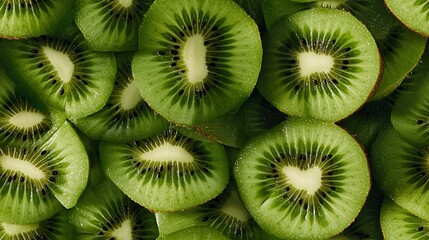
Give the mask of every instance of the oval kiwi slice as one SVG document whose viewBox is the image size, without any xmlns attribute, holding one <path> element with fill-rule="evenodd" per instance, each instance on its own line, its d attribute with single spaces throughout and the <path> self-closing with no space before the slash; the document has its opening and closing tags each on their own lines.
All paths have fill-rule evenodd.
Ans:
<svg viewBox="0 0 429 240">
<path fill-rule="evenodd" d="M 4 0 L 0 2 L 0 38 L 9 38 L 13 39 L 20 38 L 36 37 L 41 35 L 50 34 L 59 30 L 63 27 L 73 22 L 75 2 L 74 0 L 51 0 L 47 1 L 41 0 L 22 0 L 18 1 L 14 0 Z"/>
<path fill-rule="evenodd" d="M 98 51 L 125 51 L 136 50 L 138 45 L 138 41 L 137 37 L 138 33 L 138 28 L 141 22 L 143 16 L 154 0 L 141 0 L 137 1 L 127 0 L 101 0 L 77 0 L 76 21 L 76 23 L 91 46 L 93 48 Z"/>
<path fill-rule="evenodd" d="M 371 150 L 372 175 L 383 193 L 394 201 L 403 208 L 420 217 L 421 218 L 429 220 L 429 203 L 427 200 L 429 197 L 428 183 L 429 179 L 429 167 L 428 160 L 429 158 L 428 145 L 421 147 L 416 147 L 408 143 L 403 139 L 400 136 L 391 125 L 387 125 L 380 133 L 376 139 Z"/>
<path fill-rule="evenodd" d="M 381 225 L 383 233 L 384 239 L 389 240 L 398 240 L 421 239 L 426 239 L 429 235 L 429 221 L 420 218 L 412 214 L 406 210 L 402 208 L 389 198 L 386 198 L 383 202 L 381 209 L 380 218 Z"/>
<path fill-rule="evenodd" d="M 233 1 L 223 0 L 198 0 L 194 1 L 180 0 L 158 0 L 153 3 L 143 19 L 139 32 L 139 50 L 135 56 L 132 66 L 137 85 L 147 103 L 156 111 L 172 122 L 188 125 L 210 121 L 215 118 L 235 109 L 245 101 L 255 87 L 261 65 L 262 51 L 258 28 L 254 21 L 238 6 Z"/>
<path fill-rule="evenodd" d="M 429 2 L 422 0 L 412 0 L 408 1 L 396 0 L 384 0 L 385 4 L 400 21 L 409 28 L 414 31 L 424 36 L 429 36 L 429 23 L 428 19 L 429 15 Z"/>
<path fill-rule="evenodd" d="M 84 190 L 86 186 L 89 172 L 89 164 L 88 157 L 80 140 L 70 125 L 66 122 L 50 137 L 46 140 L 38 143 L 27 148 L 0 147 L 0 221 L 11 223 L 22 224 L 38 222 L 50 217 L 60 210 L 64 207 L 69 208 L 73 207 Z"/>
<path fill-rule="evenodd" d="M 3 222 L 0 223 L 0 239 L 5 240 L 45 240 L 54 239 L 71 240 L 75 240 L 75 231 L 71 224 L 69 224 L 69 220 L 68 215 L 66 211 L 62 211 L 49 218 L 39 222 L 27 224 L 15 224 Z"/>
<path fill-rule="evenodd" d="M 228 162 L 225 151 L 222 145 L 215 143 L 197 141 L 181 135 L 174 131 L 167 131 L 162 134 L 146 139 L 124 144 L 114 144 L 103 141 L 100 146 L 100 156 L 105 173 L 123 192 L 136 202 L 153 211 L 175 211 L 187 209 L 201 204 L 220 194 L 226 186 L 229 178 L 228 167 Z"/>
<path fill-rule="evenodd" d="M 370 186 L 370 176 L 366 156 L 360 145 L 345 131 L 334 124 L 311 119 L 290 118 L 271 130 L 251 140 L 240 151 L 234 170 L 234 174 L 240 195 L 244 203 L 255 220 L 264 230 L 280 238 L 295 239 L 326 239 L 340 233 L 344 229 L 355 219 L 362 207 L 368 194 Z"/>
<path fill-rule="evenodd" d="M 93 188 L 90 188 L 86 190 L 76 207 L 71 210 L 70 215 L 70 222 L 76 227 L 77 239 L 156 239 L 158 236 L 158 229 L 156 224 L 155 215 L 131 200 L 125 195 L 111 182 L 107 180 Z"/>
<path fill-rule="evenodd" d="M 257 87 L 261 94 L 277 108 L 288 115 L 311 117 L 333 122 L 343 119 L 358 109 L 368 98 L 376 85 L 380 71 L 380 58 L 377 46 L 374 39 L 364 25 L 351 14 L 341 10 L 320 8 L 316 8 L 297 13 L 281 20 L 272 28 L 264 42 L 264 56 L 263 65 Z"/>
<path fill-rule="evenodd" d="M 90 49 L 84 41 L 83 37 L 75 27 L 68 27 L 61 36 L 44 36 L 22 40 L 1 42 L 5 57 L 2 59 L 6 70 L 11 78 L 26 96 L 31 96 L 30 100 L 43 103 L 51 108 L 63 111 L 71 118 L 81 118 L 100 110 L 105 104 L 113 88 L 116 71 L 115 59 L 113 54 L 96 52 Z"/>
</svg>

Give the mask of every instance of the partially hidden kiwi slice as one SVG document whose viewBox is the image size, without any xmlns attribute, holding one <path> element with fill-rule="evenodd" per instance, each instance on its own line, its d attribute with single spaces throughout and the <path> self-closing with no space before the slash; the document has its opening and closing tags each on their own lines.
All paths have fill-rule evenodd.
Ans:
<svg viewBox="0 0 429 240">
<path fill-rule="evenodd" d="M 42 35 L 51 34 L 66 26 L 73 21 L 75 10 L 75 1 L 73 0 L 52 1 L 36 0 L 22 0 L 18 1 L 14 0 L 4 0 L 0 2 L 0 38 L 9 38 L 14 39 L 21 38 L 36 37 Z"/>
<path fill-rule="evenodd" d="M 107 180 L 98 185 L 93 188 L 89 188 L 85 191 L 76 207 L 71 210 L 69 217 L 71 223 L 75 226 L 77 238 L 81 240 L 98 239 L 156 239 L 158 236 L 158 229 L 155 218 L 155 215 L 146 209 L 134 202 L 125 195 L 111 182 Z"/>
<path fill-rule="evenodd" d="M 386 5 L 399 20 L 405 25 L 412 30 L 424 36 L 429 36 L 429 23 L 428 19 L 429 15 L 429 4 L 427 1 L 421 0 L 404 1 L 398 0 L 384 0 Z"/>
<path fill-rule="evenodd" d="M 183 229 L 182 229 L 172 233 L 165 235 L 159 237 L 158 240 L 184 240 L 182 239 L 191 240 L 199 240 L 203 239 L 208 240 L 229 240 L 229 238 L 227 237 L 219 231 L 211 227 L 205 226 L 195 226 Z"/>
<path fill-rule="evenodd" d="M 223 146 L 217 143 L 203 142 L 186 137 L 172 130 L 170 130 L 150 138 L 122 144 L 114 144 L 103 141 L 100 146 L 100 155 L 104 172 L 123 192 L 136 202 L 153 211 L 176 211 L 190 208 L 206 202 L 220 194 L 226 186 L 229 178 L 228 161 Z"/>
<path fill-rule="evenodd" d="M 424 219 L 429 219 L 429 203 L 427 200 L 429 196 L 427 185 L 429 177 L 429 167 L 427 159 L 429 158 L 428 149 L 428 145 L 421 147 L 416 147 L 408 143 L 403 139 L 400 136 L 391 125 L 387 125 L 380 133 L 374 143 L 371 152 L 372 173 L 375 180 L 383 193 L 394 201 L 399 205 L 414 214 Z"/>
<path fill-rule="evenodd" d="M 0 223 L 0 239 L 5 240 L 44 240 L 55 239 L 74 240 L 76 239 L 74 227 L 69 223 L 69 219 L 66 211 L 60 211 L 60 212 L 49 218 L 45 220 L 38 222 L 27 224 L 15 224 L 3 222 Z"/>
<path fill-rule="evenodd" d="M 325 239 L 337 235 L 353 222 L 364 204 L 370 188 L 370 177 L 366 155 L 360 145 L 345 131 L 334 124 L 312 119 L 288 118 L 287 120 L 266 133 L 253 138 L 240 151 L 234 170 L 234 175 L 241 198 L 243 202 L 257 223 L 267 232 L 284 239 Z"/>
<path fill-rule="evenodd" d="M 136 50 L 138 45 L 138 38 L 137 40 L 138 30 L 143 16 L 154 0 L 141 0 L 137 1 L 127 0 L 101 0 L 77 0 L 76 23 L 91 46 L 94 49 L 98 51 L 125 51 Z"/>
<path fill-rule="evenodd" d="M 31 101 L 44 103 L 47 107 L 64 111 L 71 118 L 79 118 L 84 117 L 101 109 L 105 104 L 113 88 L 116 71 L 115 59 L 113 54 L 96 52 L 90 49 L 76 27 L 70 26 L 57 36 L 44 36 L 22 40 L 8 41 L 1 41 L 1 45 L 4 55 L 2 61 L 10 77 Z"/>
<path fill-rule="evenodd" d="M 383 233 L 384 239 L 389 240 L 398 240 L 421 239 L 426 239 L 429 235 L 429 221 L 420 218 L 412 214 L 406 210 L 402 208 L 389 198 L 386 198 L 383 202 L 380 215 L 380 220 Z"/>
<path fill-rule="evenodd" d="M 226 189 L 220 195 L 206 203 L 186 211 L 182 211 L 169 213 L 156 213 L 157 222 L 160 230 L 160 235 L 165 235 L 179 230 L 185 228 L 193 226 L 210 226 L 220 231 L 231 239 L 256 239 L 256 232 L 261 231 L 260 228 L 253 219 L 241 201 L 234 181 L 230 181 Z"/>
<path fill-rule="evenodd" d="M 261 94 L 265 98 L 281 111 L 292 116 L 310 117 L 332 122 L 340 120 L 348 116 L 363 105 L 375 87 L 380 73 L 380 58 L 377 46 L 374 39 L 364 25 L 351 14 L 341 10 L 322 8 L 315 8 L 296 13 L 277 22 L 270 31 L 264 42 L 264 56 L 263 65 L 257 87 Z"/>
<path fill-rule="evenodd" d="M 45 135 L 49 135 L 57 129 L 65 120 L 65 116 L 60 113 L 49 112 L 45 109 L 34 106 L 20 93 L 14 83 L 8 77 L 2 68 L 0 68 L 0 79 L 2 86 L 0 89 L 0 146 L 28 146 L 42 139 Z"/>
<path fill-rule="evenodd" d="M 255 87 L 261 65 L 262 51 L 258 28 L 254 21 L 238 6 L 234 2 L 227 0 L 198 0 L 194 1 L 180 0 L 160 0 L 154 2 L 143 19 L 139 32 L 139 50 L 134 57 L 132 66 L 135 79 L 143 98 L 155 111 L 174 123 L 189 125 L 207 122 L 239 107 L 247 98 Z"/>
<path fill-rule="evenodd" d="M 99 111 L 86 117 L 74 121 L 75 125 L 88 136 L 94 139 L 103 140 L 113 142 L 127 142 L 149 137 L 166 130 L 170 124 L 162 117 L 151 109 L 143 100 L 137 87 L 131 72 L 131 61 L 133 53 L 121 53 L 116 55 L 117 63 L 117 73 L 114 88 L 105 106 Z"/>
<path fill-rule="evenodd" d="M 0 147 L 0 221 L 5 222 L 19 224 L 24 224 L 38 222 L 48 218 L 52 216 L 63 208 L 71 208 L 76 204 L 78 199 L 85 188 L 87 183 L 89 167 L 88 157 L 80 140 L 68 122 L 66 122 L 50 137 L 44 141 L 28 147 Z"/>
</svg>

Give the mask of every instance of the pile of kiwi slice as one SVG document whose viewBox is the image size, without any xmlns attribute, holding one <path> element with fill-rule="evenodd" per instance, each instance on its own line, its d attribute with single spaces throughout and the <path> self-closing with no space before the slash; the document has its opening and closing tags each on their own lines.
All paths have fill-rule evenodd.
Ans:
<svg viewBox="0 0 429 240">
<path fill-rule="evenodd" d="M 139 240 L 148 239 L 205 239 L 260 240 L 297 239 L 424 239 L 429 237 L 429 53 L 427 41 L 429 34 L 429 2 L 419 0 L 175 0 L 0 0 L 0 239 L 22 240 L 75 239 Z"/>
</svg>

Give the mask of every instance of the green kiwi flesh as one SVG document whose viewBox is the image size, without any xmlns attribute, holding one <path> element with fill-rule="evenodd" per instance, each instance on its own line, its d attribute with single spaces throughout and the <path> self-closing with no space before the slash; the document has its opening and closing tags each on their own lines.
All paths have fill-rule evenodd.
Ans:
<svg viewBox="0 0 429 240">
<path fill-rule="evenodd" d="M 76 23 L 91 46 L 94 49 L 98 51 L 125 51 L 136 50 L 138 46 L 138 41 L 137 37 L 138 33 L 138 28 L 145 13 L 154 0 L 127 1 L 121 0 L 116 0 L 112 1 L 108 0 L 101 1 L 95 0 L 77 0 Z"/>
<path fill-rule="evenodd" d="M 134 57 L 132 67 L 135 80 L 144 100 L 157 112 L 172 122 L 179 124 L 190 125 L 209 121 L 239 107 L 251 93 L 255 86 L 259 74 L 262 56 L 262 47 L 257 25 L 240 7 L 230 0 L 198 0 L 194 1 L 180 0 L 159 0 L 154 2 L 145 15 L 139 30 L 139 49 Z"/>
<path fill-rule="evenodd" d="M 226 186 L 229 178 L 228 161 L 223 146 L 217 143 L 203 142 L 183 136 L 172 130 L 163 133 L 150 138 L 122 144 L 117 144 L 102 142 L 100 146 L 100 156 L 104 173 L 127 195 L 141 205 L 153 211 L 176 211 L 190 208 L 206 202 L 220 194 Z"/>
<path fill-rule="evenodd" d="M 387 125 L 379 134 L 374 143 L 371 152 L 372 173 L 375 180 L 383 193 L 394 201 L 399 205 L 414 214 L 424 219 L 429 219 L 429 204 L 426 200 L 429 196 L 429 192 L 427 189 L 427 184 L 429 176 L 428 171 L 429 167 L 428 162 L 428 145 L 421 147 L 416 147 L 408 143 L 403 139 L 400 136 L 391 125 Z"/>
<path fill-rule="evenodd" d="M 0 38 L 5 38 L 16 39 L 21 38 L 36 37 L 41 35 L 50 34 L 59 30 L 73 21 L 74 13 L 75 1 L 71 0 L 54 1 L 32 0 L 25 0 L 21 1 L 11 0 L 5 0 L 0 2 Z"/>
<path fill-rule="evenodd" d="M 44 141 L 26 148 L 22 147 L 1 147 L 0 150 L 0 221 L 19 224 L 33 223 L 49 218 L 64 207 L 69 208 L 74 207 L 87 184 L 89 169 L 89 164 L 88 157 L 82 144 L 78 136 L 67 121 L 55 133 Z"/>
<path fill-rule="evenodd" d="M 396 17 L 405 25 L 412 30 L 424 36 L 429 36 L 429 21 L 427 20 L 429 16 L 429 3 L 426 1 L 417 0 L 413 1 L 391 0 L 385 0 L 385 4 Z"/>
<path fill-rule="evenodd" d="M 0 239 L 5 240 L 41 240 L 56 239 L 71 240 L 75 240 L 75 231 L 73 227 L 69 224 L 69 220 L 66 211 L 62 211 L 47 219 L 40 222 L 27 224 L 15 224 L 3 222 L 0 223 Z"/>
<path fill-rule="evenodd" d="M 213 228 L 206 226 L 194 226 L 188 228 L 182 229 L 172 233 L 165 235 L 159 237 L 158 240 L 184 240 L 182 239 L 191 240 L 199 240 L 203 239 L 208 240 L 228 240 L 230 239 L 217 230 Z"/>
<path fill-rule="evenodd" d="M 334 124 L 312 119 L 290 118 L 271 130 L 252 139 L 241 149 L 234 170 L 234 175 L 241 198 L 243 202 L 257 223 L 266 231 L 279 238 L 296 239 L 325 239 L 337 235 L 353 222 L 364 204 L 370 188 L 370 178 L 367 159 L 363 150 L 353 137 L 339 127 Z"/>
<path fill-rule="evenodd" d="M 420 218 L 412 214 L 406 210 L 402 208 L 389 198 L 386 198 L 383 202 L 381 209 L 380 218 L 381 225 L 383 233 L 384 239 L 389 240 L 397 240 L 420 239 L 426 239 L 429 234 L 429 221 Z"/>
<path fill-rule="evenodd" d="M 48 108 L 64 111 L 71 118 L 81 118 L 100 110 L 105 104 L 113 88 L 116 71 L 115 60 L 113 54 L 96 52 L 90 49 L 85 43 L 80 33 L 73 32 L 64 34 L 76 34 L 71 38 L 51 37 L 45 36 L 23 40 L 9 41 L 1 41 L 2 47 L 5 56 L 3 63 L 8 74 L 26 96 L 31 96 L 30 100 L 44 103 Z"/>
<path fill-rule="evenodd" d="M 279 21 L 273 26 L 264 42 L 264 59 L 257 87 L 261 95 L 281 111 L 291 116 L 309 117 L 331 122 L 336 122 L 350 115 L 363 105 L 375 87 L 380 73 L 380 58 L 377 46 L 374 39 L 364 25 L 351 14 L 341 10 L 322 8 L 315 8 L 296 13 Z"/>
<path fill-rule="evenodd" d="M 128 53 L 122 54 L 117 54 L 117 63 L 118 67 L 114 88 L 104 107 L 99 111 L 86 117 L 74 120 L 74 123 L 79 129 L 92 139 L 103 140 L 113 142 L 127 142 L 149 137 L 168 129 L 170 124 L 163 118 L 152 110 L 142 99 L 131 72 L 131 62 L 132 54 Z"/>
<path fill-rule="evenodd" d="M 158 229 L 154 214 L 134 202 L 121 192 L 114 184 L 107 180 L 93 188 L 87 189 L 76 207 L 71 210 L 69 218 L 71 223 L 75 226 L 76 230 L 77 239 L 83 240 L 96 239 L 156 239 L 158 236 Z"/>
<path fill-rule="evenodd" d="M 0 146 L 28 146 L 37 142 L 46 135 L 49 135 L 59 127 L 65 120 L 63 114 L 51 112 L 50 114 L 46 109 L 41 109 L 31 105 L 29 101 L 21 94 L 18 91 L 14 83 L 7 76 L 3 69 L 0 69 L 0 79 L 2 86 L 0 89 Z"/>
</svg>

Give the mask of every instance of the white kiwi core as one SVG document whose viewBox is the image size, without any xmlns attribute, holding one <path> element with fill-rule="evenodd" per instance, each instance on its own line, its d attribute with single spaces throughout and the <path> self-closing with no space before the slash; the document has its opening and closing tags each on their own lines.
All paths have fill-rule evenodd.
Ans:
<svg viewBox="0 0 429 240">
<path fill-rule="evenodd" d="M 245 222 L 251 218 L 249 217 L 251 217 L 246 208 L 241 201 L 238 195 L 237 191 L 232 191 L 230 197 L 225 203 L 222 207 L 221 210 L 222 211 L 228 215 L 229 215 L 243 222 Z"/>
<path fill-rule="evenodd" d="M 70 58 L 67 54 L 45 46 L 44 48 L 43 46 L 43 51 L 56 71 L 61 80 L 62 81 L 66 83 L 70 82 L 72 78 L 74 70 L 74 65 Z"/>
<path fill-rule="evenodd" d="M 44 178 L 45 178 L 45 176 L 44 172 L 29 162 L 6 155 L 2 155 L 1 157 L 0 155 L 0 167 L 5 170 L 8 170 L 14 172 L 20 172 L 29 177 L 36 180 L 40 180 Z"/>
<path fill-rule="evenodd" d="M 133 0 L 119 0 L 118 2 L 124 7 L 126 8 L 131 6 L 133 2 Z"/>
<path fill-rule="evenodd" d="M 192 155 L 187 151 L 181 147 L 180 146 L 176 146 L 169 143 L 164 143 L 164 144 L 154 149 L 144 153 L 141 156 L 142 159 L 159 162 L 168 162 L 175 161 L 187 163 L 188 162 L 192 162 L 194 159 Z"/>
<path fill-rule="evenodd" d="M 12 236 L 28 232 L 33 231 L 38 229 L 39 225 L 40 224 L 25 224 L 25 225 L 6 223 L 2 223 L 2 226 L 6 234 Z"/>
<path fill-rule="evenodd" d="M 112 237 L 113 237 L 118 240 L 131 240 L 133 239 L 132 234 L 131 220 L 127 219 L 123 221 L 119 228 L 116 229 L 111 233 Z"/>
<path fill-rule="evenodd" d="M 134 81 L 129 85 L 122 91 L 121 100 L 121 105 L 125 110 L 129 110 L 135 107 L 139 102 L 142 98 L 138 89 Z"/>
<path fill-rule="evenodd" d="M 183 54 L 183 58 L 186 66 L 187 72 L 187 78 L 190 83 L 194 83 L 203 82 L 206 77 L 207 77 L 208 73 L 208 69 L 206 63 L 206 54 L 207 50 L 204 44 L 204 37 L 200 34 L 195 34 L 187 39 L 184 49 Z"/>
<path fill-rule="evenodd" d="M 308 77 L 313 74 L 318 73 L 329 73 L 334 65 L 334 61 L 333 57 L 328 55 L 315 53 L 313 52 L 301 52 L 303 53 L 299 53 L 298 57 L 300 72 L 303 77 Z"/>
<path fill-rule="evenodd" d="M 10 123 L 19 128 L 29 128 L 34 127 L 41 123 L 47 117 L 41 113 L 28 111 L 21 111 L 12 116 L 9 120 Z"/>
<path fill-rule="evenodd" d="M 305 190 L 308 194 L 312 195 L 321 187 L 322 183 L 322 172 L 320 168 L 316 166 L 305 170 L 300 170 L 302 169 L 292 166 L 287 166 L 282 169 L 282 171 L 286 176 L 291 184 L 298 190 Z"/>
</svg>

